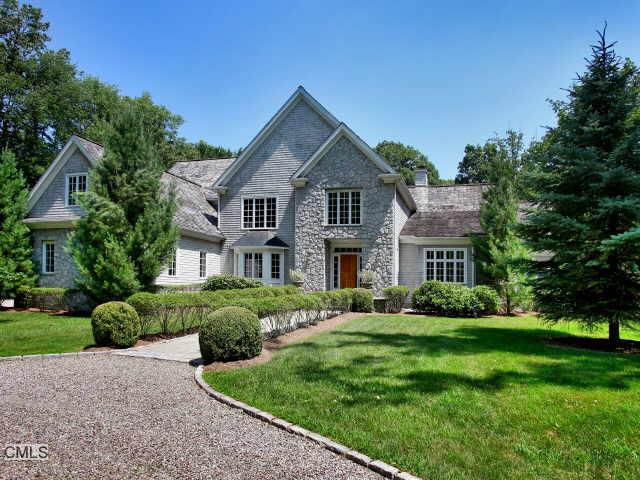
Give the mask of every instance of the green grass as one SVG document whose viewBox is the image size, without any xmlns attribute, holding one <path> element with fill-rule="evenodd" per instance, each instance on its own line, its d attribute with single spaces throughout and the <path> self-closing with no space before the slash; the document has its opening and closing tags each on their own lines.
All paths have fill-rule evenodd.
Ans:
<svg viewBox="0 0 640 480">
<path fill-rule="evenodd" d="M 544 338 L 552 335 L 585 334 L 576 327 L 548 328 L 534 318 L 498 318 L 462 319 L 372 315 L 354 320 L 333 331 L 310 337 L 307 341 L 291 345 L 277 353 L 269 363 L 240 370 L 207 373 L 204 378 L 220 391 L 420 476 L 432 479 L 640 478 L 640 357 L 555 347 L 545 344 Z M 623 338 L 640 338 L 636 335 L 623 330 Z"/>
<path fill-rule="evenodd" d="M 94 343 L 90 318 L 34 312 L 0 312 L 0 357 L 5 356 L 68 352 L 79 351 Z"/>
</svg>

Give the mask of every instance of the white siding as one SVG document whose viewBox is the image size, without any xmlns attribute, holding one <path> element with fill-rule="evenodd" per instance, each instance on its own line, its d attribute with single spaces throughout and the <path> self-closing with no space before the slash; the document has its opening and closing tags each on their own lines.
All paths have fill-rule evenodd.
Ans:
<svg viewBox="0 0 640 480">
<path fill-rule="evenodd" d="M 200 270 L 200 251 L 207 252 L 207 276 L 215 275 L 220 273 L 220 243 L 215 243 L 203 240 L 181 236 L 178 243 L 176 262 L 177 271 L 175 276 L 169 276 L 165 267 L 156 280 L 156 284 L 161 285 L 171 285 L 200 283 L 205 280 L 199 276 Z"/>
<path fill-rule="evenodd" d="M 53 219 L 60 217 L 76 216 L 82 214 L 82 209 L 78 206 L 65 206 L 65 190 L 66 175 L 72 173 L 88 173 L 90 168 L 90 164 L 87 158 L 77 148 L 70 156 L 39 199 L 28 214 L 28 218 L 34 218 L 45 217 Z"/>
<path fill-rule="evenodd" d="M 397 285 L 399 281 L 400 261 L 400 233 L 411 213 L 408 207 L 402 199 L 396 187 L 395 195 L 394 210 L 394 281 L 394 285 Z"/>
</svg>

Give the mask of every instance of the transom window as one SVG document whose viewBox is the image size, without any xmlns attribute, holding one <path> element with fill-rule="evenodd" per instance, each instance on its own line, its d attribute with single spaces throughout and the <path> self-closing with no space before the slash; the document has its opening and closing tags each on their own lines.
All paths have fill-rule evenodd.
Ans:
<svg viewBox="0 0 640 480">
<path fill-rule="evenodd" d="M 199 251 L 199 277 L 201 278 L 205 278 L 206 276 L 206 268 L 207 252 L 203 251 Z"/>
<path fill-rule="evenodd" d="M 466 283 L 466 249 L 450 248 L 429 248 L 424 250 L 424 280 L 436 280 L 451 283 Z"/>
<path fill-rule="evenodd" d="M 73 206 L 77 205 L 76 193 L 82 193 L 86 192 L 87 188 L 87 174 L 70 174 L 65 178 L 67 179 L 66 186 L 66 206 Z"/>
<path fill-rule="evenodd" d="M 177 250 L 174 250 L 171 254 L 168 261 L 168 270 L 167 272 L 168 276 L 176 276 L 177 274 Z"/>
<path fill-rule="evenodd" d="M 43 241 L 42 246 L 42 273 L 55 273 L 55 243 L 52 241 Z"/>
<path fill-rule="evenodd" d="M 263 273 L 263 254 L 256 252 L 249 252 L 244 254 L 244 277 L 249 278 L 262 279 Z"/>
<path fill-rule="evenodd" d="M 243 198 L 242 223 L 243 229 L 273 229 L 277 228 L 277 201 L 276 197 L 256 197 L 252 198 Z"/>
<path fill-rule="evenodd" d="M 326 196 L 326 216 L 328 225 L 361 225 L 361 192 L 358 190 L 337 190 L 335 191 L 327 191 Z"/>
</svg>

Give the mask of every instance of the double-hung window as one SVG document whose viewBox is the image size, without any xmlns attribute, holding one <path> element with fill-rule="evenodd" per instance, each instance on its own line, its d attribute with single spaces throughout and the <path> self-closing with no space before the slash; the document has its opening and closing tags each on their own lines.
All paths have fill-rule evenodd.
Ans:
<svg viewBox="0 0 640 480">
<path fill-rule="evenodd" d="M 271 280 L 279 280 L 281 277 L 281 258 L 279 253 L 271 253 Z"/>
<path fill-rule="evenodd" d="M 42 272 L 48 274 L 55 273 L 55 242 L 51 241 L 42 241 Z"/>
<path fill-rule="evenodd" d="M 276 197 L 253 197 L 251 198 L 243 198 L 242 221 L 242 227 L 245 229 L 273 229 L 277 228 L 277 201 Z"/>
<path fill-rule="evenodd" d="M 451 283 L 466 283 L 466 249 L 454 248 L 428 248 L 424 250 L 424 280 L 436 280 Z"/>
<path fill-rule="evenodd" d="M 248 252 L 244 254 L 244 277 L 249 278 L 262 279 L 263 273 L 263 254 L 258 252 Z"/>
<path fill-rule="evenodd" d="M 206 270 L 207 252 L 203 251 L 199 251 L 199 277 L 201 278 L 205 278 L 206 276 Z"/>
<path fill-rule="evenodd" d="M 87 174 L 83 173 L 81 174 L 70 174 L 66 176 L 65 198 L 65 202 L 66 206 L 73 206 L 77 205 L 76 193 L 82 193 L 86 192 L 87 188 Z"/>
<path fill-rule="evenodd" d="M 177 274 L 177 250 L 174 250 L 171 254 L 169 258 L 168 265 L 168 270 L 167 272 L 168 276 L 176 276 Z"/>
<path fill-rule="evenodd" d="M 329 225 L 361 225 L 361 212 L 362 208 L 361 197 L 361 192 L 358 190 L 331 190 L 326 192 L 326 223 Z"/>
</svg>

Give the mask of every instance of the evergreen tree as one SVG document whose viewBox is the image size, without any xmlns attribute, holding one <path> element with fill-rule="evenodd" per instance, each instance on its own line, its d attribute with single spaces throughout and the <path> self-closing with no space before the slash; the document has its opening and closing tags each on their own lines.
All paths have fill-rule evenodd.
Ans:
<svg viewBox="0 0 640 480">
<path fill-rule="evenodd" d="M 536 276 L 533 285 L 539 306 L 546 320 L 555 322 L 561 320 L 576 321 L 588 327 L 603 323 L 609 325 L 609 340 L 614 345 L 619 339 L 620 326 L 640 322 L 640 148 L 640 79 L 636 68 L 628 59 L 625 63 L 615 54 L 614 45 L 606 42 L 605 33 L 598 32 L 599 39 L 588 60 L 586 73 L 580 75 L 570 89 L 568 101 L 553 103 L 559 121 L 538 163 L 538 171 L 530 178 L 536 206 L 523 227 L 523 232 L 532 250 L 551 252 L 551 258 L 543 262 L 531 262 L 531 271 Z"/>
<path fill-rule="evenodd" d="M 521 264 L 528 256 L 528 251 L 516 234 L 519 204 L 517 183 L 519 162 L 522 151 L 522 142 L 514 141 L 518 135 L 510 131 L 506 139 L 495 139 L 496 154 L 492 156 L 487 166 L 487 179 L 492 185 L 483 195 L 484 201 L 481 207 L 480 220 L 485 235 L 472 236 L 479 273 L 493 285 L 502 299 L 507 314 L 511 314 L 514 307 L 526 303 L 530 295 L 524 273 L 520 270 Z"/>
<path fill-rule="evenodd" d="M 145 130 L 145 122 L 134 109 L 127 109 L 114 121 L 107 136 L 104 156 L 92 171 L 88 193 L 80 195 L 78 201 L 86 214 L 78 223 L 69 240 L 68 249 L 75 261 L 79 273 L 78 286 L 94 300 L 99 301 L 122 299 L 141 288 L 148 289 L 160 272 L 163 265 L 173 250 L 178 234 L 172 222 L 176 207 L 173 192 L 164 187 L 161 182 L 163 163 Z"/>
<path fill-rule="evenodd" d="M 0 215 L 0 303 L 4 300 L 15 297 L 19 287 L 32 285 L 35 279 L 31 257 L 32 253 L 31 241 L 28 228 L 23 221 L 26 211 L 27 198 L 28 194 L 24 178 L 18 170 L 14 155 L 5 150 L 0 156 Z"/>
</svg>

